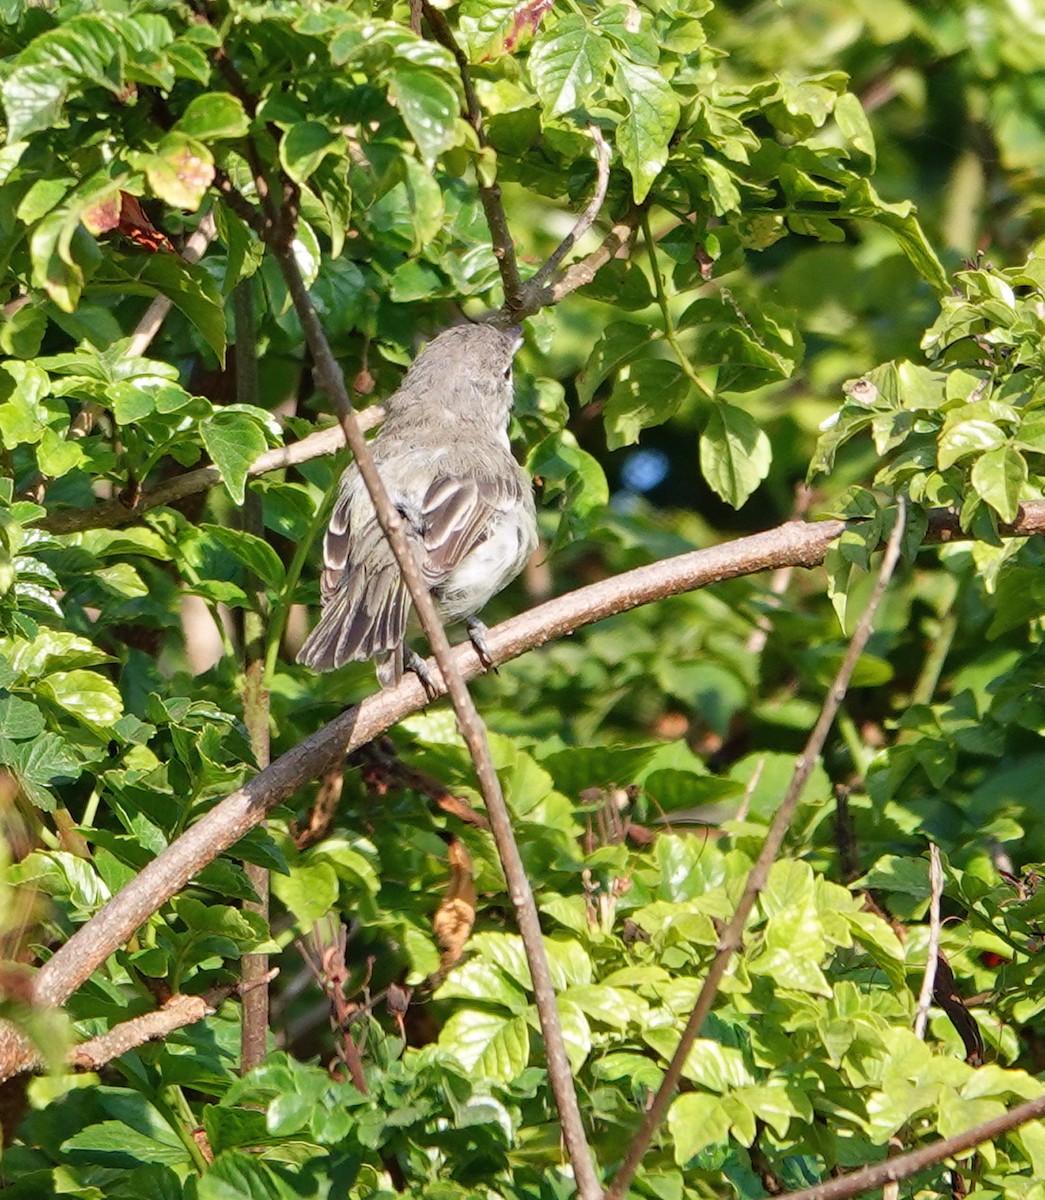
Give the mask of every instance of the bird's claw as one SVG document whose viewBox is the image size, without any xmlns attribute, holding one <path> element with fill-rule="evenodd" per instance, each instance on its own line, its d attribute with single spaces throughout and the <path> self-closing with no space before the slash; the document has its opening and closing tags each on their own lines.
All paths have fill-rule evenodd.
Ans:
<svg viewBox="0 0 1045 1200">
<path fill-rule="evenodd" d="M 470 617 L 464 622 L 470 639 L 480 661 L 485 670 L 491 670 L 498 673 L 487 644 L 486 637 L 488 630 L 484 623 L 477 617 Z"/>
</svg>

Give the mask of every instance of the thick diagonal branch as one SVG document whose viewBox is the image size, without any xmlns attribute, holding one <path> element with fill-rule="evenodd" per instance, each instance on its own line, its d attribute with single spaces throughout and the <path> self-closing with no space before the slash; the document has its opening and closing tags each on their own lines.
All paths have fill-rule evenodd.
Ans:
<svg viewBox="0 0 1045 1200">
<path fill-rule="evenodd" d="M 473 762 L 531 970 L 536 1005 L 544 1039 L 548 1071 L 568 1151 L 582 1200 L 597 1200 L 602 1194 L 585 1134 L 558 1013 L 537 909 L 517 844 L 481 718 L 451 654 L 451 648 L 415 556 L 407 540 L 401 516 L 391 502 L 360 429 L 342 375 L 308 293 L 288 242 L 280 240 L 271 243 L 313 356 L 317 381 L 335 404 L 358 469 L 371 496 L 378 520 L 392 549 L 432 649 Z"/>
</svg>

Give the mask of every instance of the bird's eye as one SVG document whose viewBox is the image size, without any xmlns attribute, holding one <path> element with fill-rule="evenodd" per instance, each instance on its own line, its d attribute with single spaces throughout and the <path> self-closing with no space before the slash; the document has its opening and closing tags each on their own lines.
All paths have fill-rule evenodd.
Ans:
<svg viewBox="0 0 1045 1200">
<path fill-rule="evenodd" d="M 512 366 L 510 365 L 505 368 L 503 375 L 506 382 L 510 382 L 512 378 Z"/>
</svg>

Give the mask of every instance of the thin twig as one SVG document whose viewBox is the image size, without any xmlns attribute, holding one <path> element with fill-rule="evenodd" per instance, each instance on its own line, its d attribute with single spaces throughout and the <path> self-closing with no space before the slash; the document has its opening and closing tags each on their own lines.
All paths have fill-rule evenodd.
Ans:
<svg viewBox="0 0 1045 1200">
<path fill-rule="evenodd" d="M 128 358 L 140 357 L 148 348 L 172 306 L 172 301 L 166 295 L 157 295 L 151 302 L 136 327 L 125 352 Z M 208 211 L 202 218 L 181 252 L 181 257 L 190 264 L 198 262 L 215 236 L 216 231 L 215 220 L 212 211 Z"/>
<path fill-rule="evenodd" d="M 291 249 L 284 240 L 270 243 L 280 266 L 314 361 L 317 382 L 334 402 L 359 471 L 371 497 L 377 517 L 394 554 L 431 647 L 456 714 L 460 730 L 473 761 L 531 970 L 536 1008 L 544 1037 L 548 1072 L 581 1200 L 597 1200 L 602 1195 L 584 1130 L 560 1022 L 537 909 L 518 847 L 481 718 L 452 656 L 450 646 L 416 558 L 406 538 L 402 518 L 392 504 L 355 417 L 342 374 L 311 301 Z"/>
<path fill-rule="evenodd" d="M 522 284 L 517 304 L 511 309 L 506 304 L 496 319 L 498 325 L 511 325 L 548 307 L 557 304 L 568 295 L 593 281 L 599 270 L 629 246 L 645 210 L 643 206 L 635 206 L 610 229 L 599 246 L 583 259 L 569 266 L 554 280 L 538 285 L 533 277 Z"/>
<path fill-rule="evenodd" d="M 485 184 L 482 179 L 481 168 L 477 167 L 476 172 L 478 194 L 490 233 L 493 251 L 502 280 L 505 309 L 510 312 L 517 311 L 522 287 L 514 242 L 511 236 L 502 200 L 501 189 L 497 183 Z M 422 0 L 421 9 L 436 40 L 450 51 L 457 64 L 465 100 L 464 115 L 475 132 L 480 148 L 487 151 L 489 145 L 477 96 L 471 76 L 470 65 L 442 11 L 426 0 Z"/>
<path fill-rule="evenodd" d="M 873 620 L 899 558 L 906 517 L 905 500 L 900 496 L 896 521 L 889 539 L 872 595 L 855 631 L 808 740 L 796 764 L 789 787 L 769 829 L 763 848 L 750 872 L 733 917 L 722 934 L 696 1002 L 659 1089 L 627 1151 L 617 1173 L 605 1194 L 607 1200 L 623 1200 L 654 1134 L 668 1110 L 689 1053 L 711 1009 L 731 958 L 741 944 L 745 924 L 768 879 L 770 869 L 779 851 L 807 781 L 821 753 L 828 734 L 848 688 L 851 676 L 872 632 Z"/>
<path fill-rule="evenodd" d="M 222 476 L 218 466 L 208 465 L 164 481 L 153 488 L 143 490 L 133 507 L 116 498 L 83 509 L 56 509 L 36 523 L 38 527 L 56 534 L 74 533 L 97 528 L 112 528 L 133 522 L 152 509 L 173 504 L 188 496 L 221 484 Z M 297 442 L 263 452 L 248 468 L 248 479 L 338 452 L 345 447 L 345 436 L 340 424 L 316 431 Z M 384 420 L 384 408 L 375 405 L 358 412 L 360 427 L 366 432 L 378 425 Z"/>
<path fill-rule="evenodd" d="M 223 985 L 200 995 L 177 994 L 169 998 L 161 1008 L 120 1023 L 106 1032 L 76 1046 L 69 1053 L 70 1066 L 76 1071 L 95 1071 L 113 1060 L 150 1041 L 160 1040 L 179 1029 L 195 1023 L 213 1014 L 225 999 L 234 994 L 245 995 L 249 990 L 265 985 L 278 974 L 278 968 L 271 968 L 265 976 L 249 984 L 244 983 Z"/>
<path fill-rule="evenodd" d="M 941 922 L 941 899 L 943 888 L 943 880 L 939 846 L 934 842 L 930 842 L 930 919 L 926 966 L 916 1011 L 913 1029 L 917 1038 L 924 1039 L 928 1018 L 933 996 L 940 942 Z"/>
<path fill-rule="evenodd" d="M 245 722 L 257 765 L 262 769 L 270 763 L 270 697 L 265 685 L 265 622 L 267 601 L 264 582 L 251 574 L 248 584 L 253 606 L 244 612 L 243 627 L 244 684 L 242 698 Z M 246 1074 L 263 1060 L 267 1049 L 269 1017 L 269 997 L 267 986 L 251 986 L 268 975 L 268 956 L 262 953 L 243 954 L 240 965 L 241 979 L 245 989 L 241 1017 L 241 1073 Z M 236 398 L 239 404 L 258 405 L 260 387 L 257 353 L 257 338 L 252 279 L 247 278 L 236 285 L 233 295 L 235 335 Z M 267 925 L 269 914 L 269 872 L 264 866 L 245 861 L 244 870 L 259 899 L 244 902 L 244 908 L 260 917 Z M 256 537 L 264 536 L 260 497 L 254 489 L 247 489 L 243 511 L 243 528 Z"/>
<path fill-rule="evenodd" d="M 591 124 L 588 129 L 595 145 L 597 168 L 596 184 L 591 201 L 572 229 L 563 239 L 548 259 L 532 278 L 532 288 L 544 288 L 565 257 L 592 227 L 604 203 L 610 177 L 610 150 L 598 126 Z"/>
</svg>

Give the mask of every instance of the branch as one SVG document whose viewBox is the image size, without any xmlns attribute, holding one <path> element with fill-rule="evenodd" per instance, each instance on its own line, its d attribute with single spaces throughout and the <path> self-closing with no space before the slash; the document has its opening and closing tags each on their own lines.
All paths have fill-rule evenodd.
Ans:
<svg viewBox="0 0 1045 1200">
<path fill-rule="evenodd" d="M 254 988 L 271 981 L 279 972 L 274 968 L 249 986 L 245 983 L 224 985 L 200 995 L 177 994 L 173 996 L 159 1009 L 122 1022 L 106 1032 L 74 1047 L 69 1054 L 70 1065 L 77 1071 L 96 1071 L 111 1061 L 150 1041 L 160 1040 L 179 1029 L 195 1023 L 216 1012 L 221 1003 L 233 994 L 246 995 Z"/>
<path fill-rule="evenodd" d="M 563 259 L 591 228 L 604 202 L 609 182 L 610 151 L 600 129 L 593 124 L 588 127 L 596 148 L 597 170 L 596 184 L 591 201 L 574 226 L 545 263 L 526 284 L 524 289 L 540 290 L 547 284 Z"/>
<path fill-rule="evenodd" d="M 172 503 L 220 484 L 223 478 L 218 467 L 209 465 L 175 477 L 143 491 L 133 507 L 114 497 L 86 509 L 55 509 L 35 524 L 54 534 L 68 534 L 96 528 L 110 528 L 134 522 L 149 510 Z M 288 446 L 275 448 L 262 453 L 249 468 L 248 477 L 253 478 L 272 471 L 289 467 L 337 452 L 346 445 L 344 433 L 339 425 L 319 430 Z M 371 406 L 359 413 L 357 418 L 361 429 L 368 431 L 382 422 L 385 414 L 382 406 Z"/>
<path fill-rule="evenodd" d="M 394 688 L 381 691 L 348 710 L 274 761 L 270 766 L 220 802 L 163 851 L 69 939 L 38 971 L 33 984 L 36 1003 L 60 1006 L 143 923 L 205 867 L 304 784 L 343 762 L 344 757 L 430 702 L 417 679 L 408 675 Z M 487 647 L 496 666 L 594 622 L 664 598 L 716 583 L 786 566 L 811 568 L 821 564 L 831 543 L 846 529 L 844 520 L 812 522 L 793 521 L 764 532 L 646 565 L 559 596 L 489 630 Z M 0 1022 L 0 1081 L 30 1066 L 33 1060 L 8 1024 Z M 926 544 L 965 540 L 955 514 L 939 509 L 930 514 Z M 1005 530 L 1010 537 L 1045 533 L 1045 502 L 1022 504 L 1019 518 Z M 454 649 L 454 662 L 465 679 L 485 673 L 470 642 Z"/>
<path fill-rule="evenodd" d="M 599 1200 L 602 1194 L 585 1134 L 558 1012 L 536 904 L 515 838 L 500 781 L 495 769 L 484 726 L 453 655 L 432 596 L 422 576 L 420 564 L 408 542 L 401 515 L 391 502 L 356 419 L 343 377 L 310 298 L 288 240 L 279 237 L 269 243 L 281 269 L 313 358 L 317 382 L 334 402 L 357 467 L 372 500 L 377 519 L 387 539 L 432 650 L 474 767 L 531 971 L 536 1007 L 543 1036 L 549 1077 L 581 1200 Z M 289 230 L 290 222 L 285 213 L 283 224 Z"/>
<path fill-rule="evenodd" d="M 264 581 L 250 573 L 248 588 L 252 604 L 243 613 L 243 680 L 242 698 L 244 721 L 257 764 L 263 769 L 270 761 L 270 696 L 265 684 L 265 619 L 268 614 Z M 269 1024 L 269 996 L 267 986 L 252 986 L 269 975 L 269 959 L 265 953 L 247 953 L 241 957 L 240 970 L 244 993 L 241 1016 L 241 1074 L 246 1074 L 265 1058 Z M 240 405 L 257 405 L 259 388 L 257 332 L 252 279 L 239 281 L 233 292 L 235 340 L 236 398 Z M 244 902 L 244 909 L 260 916 L 268 928 L 270 879 L 267 867 L 246 861 L 242 866 L 258 900 Z M 247 491 L 242 511 L 242 527 L 257 538 L 265 537 L 260 497 L 255 490 Z"/>
<path fill-rule="evenodd" d="M 797 762 L 787 792 L 774 817 L 762 849 L 750 872 L 733 916 L 722 935 L 695 1004 L 661 1084 L 605 1196 L 607 1200 L 620 1200 L 625 1196 L 650 1143 L 673 1098 L 687 1058 L 718 993 L 720 983 L 735 952 L 740 948 L 746 922 L 767 882 L 770 869 L 780 849 L 809 776 L 816 763 L 847 690 L 854 668 L 871 635 L 874 617 L 898 561 L 906 520 L 906 504 L 901 496 L 897 516 L 868 606 L 860 619 L 811 734 Z"/>
<path fill-rule="evenodd" d="M 924 1038 L 930 1008 L 933 996 L 940 942 L 941 899 L 943 883 L 939 847 L 933 841 L 930 845 L 930 919 L 926 966 L 916 1011 L 914 1026 L 914 1031 L 917 1037 Z"/>
<path fill-rule="evenodd" d="M 501 275 L 504 292 L 504 310 L 510 313 L 518 312 L 522 287 L 514 243 L 508 226 L 499 184 L 484 184 L 481 164 L 476 167 L 477 189 L 491 237 L 492 248 Z M 422 0 L 421 9 L 436 40 L 450 51 L 457 64 L 465 99 L 465 116 L 475 132 L 481 150 L 489 150 L 489 145 L 482 119 L 482 114 L 471 76 L 470 65 L 443 13 L 427 0 Z M 521 311 L 514 320 L 521 319 Z"/>
<path fill-rule="evenodd" d="M 546 307 L 553 306 L 579 288 L 592 282 L 599 270 L 629 246 L 646 208 L 636 205 L 613 225 L 598 248 L 578 262 L 571 265 L 553 281 L 535 284 L 535 277 L 523 283 L 516 308 L 510 309 L 505 304 L 499 323 L 511 324 L 533 315 Z"/>
<path fill-rule="evenodd" d="M 1020 1104 L 1000 1115 L 957 1135 L 936 1141 L 920 1148 L 813 1186 L 783 1195 L 779 1200 L 845 1200 L 907 1178 L 987 1142 L 991 1142 L 1029 1122 L 1045 1116 L 1045 1095 Z"/>
</svg>

